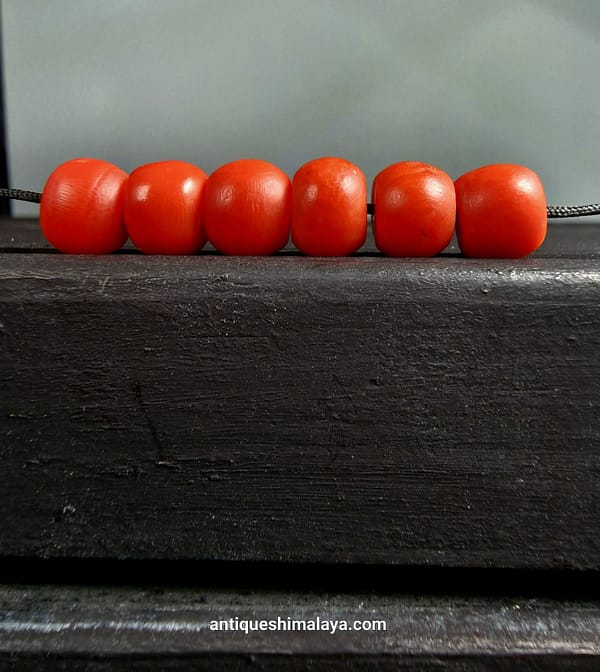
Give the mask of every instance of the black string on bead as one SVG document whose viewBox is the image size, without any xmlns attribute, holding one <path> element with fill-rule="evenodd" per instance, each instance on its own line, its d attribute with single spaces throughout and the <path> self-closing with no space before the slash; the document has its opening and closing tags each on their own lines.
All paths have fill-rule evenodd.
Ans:
<svg viewBox="0 0 600 672">
<path fill-rule="evenodd" d="M 600 204 L 588 204 L 590 205 L 568 206 L 547 206 L 547 214 L 548 218 L 557 218 L 580 217 L 600 214 Z"/>
<path fill-rule="evenodd" d="M 0 188 L 0 197 L 8 198 L 16 200 L 26 201 L 29 202 L 40 203 L 42 194 L 38 192 L 16 189 Z"/>
<path fill-rule="evenodd" d="M 570 206 L 547 206 L 547 216 L 549 219 L 570 218 L 589 216 L 600 215 L 600 204 L 594 204 Z M 40 203 L 42 194 L 39 192 L 17 189 L 0 188 L 0 198 L 5 198 L 36 203 Z M 367 214 L 372 216 L 375 212 L 374 203 L 367 203 Z"/>
</svg>

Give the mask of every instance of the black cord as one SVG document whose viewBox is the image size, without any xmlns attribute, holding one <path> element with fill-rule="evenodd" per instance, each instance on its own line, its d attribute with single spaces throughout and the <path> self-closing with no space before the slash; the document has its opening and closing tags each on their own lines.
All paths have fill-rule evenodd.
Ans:
<svg viewBox="0 0 600 672">
<path fill-rule="evenodd" d="M 579 217 L 595 215 L 600 214 L 600 204 L 588 204 L 590 205 L 570 206 L 547 206 L 547 214 L 548 218 L 556 218 Z"/>
<path fill-rule="evenodd" d="M 14 189 L 0 188 L 0 197 L 3 197 L 18 200 L 39 203 L 41 200 L 42 193 L 31 191 L 26 190 Z"/>
<path fill-rule="evenodd" d="M 600 204 L 588 204 L 590 205 L 567 206 L 547 206 L 547 218 L 552 219 L 578 217 L 600 215 Z M 30 202 L 40 203 L 42 194 L 38 192 L 25 190 L 0 188 L 0 199 L 1 197 Z M 370 216 L 374 214 L 374 204 L 368 202 L 367 207 L 367 212 Z"/>
</svg>

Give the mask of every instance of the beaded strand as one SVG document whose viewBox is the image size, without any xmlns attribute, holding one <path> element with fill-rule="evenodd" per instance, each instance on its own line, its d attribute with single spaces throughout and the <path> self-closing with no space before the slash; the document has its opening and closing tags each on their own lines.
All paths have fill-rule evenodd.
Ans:
<svg viewBox="0 0 600 672">
<path fill-rule="evenodd" d="M 195 254 L 209 241 L 218 251 L 228 255 L 270 255 L 284 248 L 290 238 L 299 251 L 310 256 L 346 256 L 358 251 L 366 239 L 368 214 L 372 219 L 375 244 L 384 255 L 396 257 L 432 257 L 444 251 L 455 233 L 463 255 L 482 258 L 518 258 L 526 256 L 543 244 L 549 218 L 580 217 L 600 214 L 600 204 L 573 206 L 547 206 L 542 182 L 531 169 L 511 164 L 488 165 L 472 170 L 454 181 L 441 169 L 421 162 L 401 162 L 388 166 L 374 177 L 369 204 L 365 177 L 359 167 L 341 158 L 325 157 L 307 162 L 295 174 L 291 181 L 276 165 L 255 159 L 244 159 L 225 164 L 209 175 L 192 164 L 181 161 L 164 161 L 137 167 L 130 175 L 109 162 L 81 157 L 63 163 L 51 173 L 42 192 L 0 188 L 0 197 L 40 203 L 40 226 L 48 242 L 61 252 L 76 254 L 108 254 L 121 248 L 128 238 L 144 254 Z"/>
</svg>

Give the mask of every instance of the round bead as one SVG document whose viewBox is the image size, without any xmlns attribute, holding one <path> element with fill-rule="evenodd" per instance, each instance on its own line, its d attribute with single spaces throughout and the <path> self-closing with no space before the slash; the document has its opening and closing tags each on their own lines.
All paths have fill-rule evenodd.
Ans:
<svg viewBox="0 0 600 672">
<path fill-rule="evenodd" d="M 40 225 L 45 238 L 58 250 L 71 254 L 105 254 L 113 252 L 123 246 L 127 238 L 123 215 L 123 205 L 127 174 L 115 165 L 101 160 L 89 158 L 77 158 L 59 165 L 48 178 L 43 190 L 40 205 Z"/>
<path fill-rule="evenodd" d="M 450 176 L 438 168 L 421 162 L 400 162 L 387 167 L 375 177 L 372 190 L 372 200 L 374 204 L 374 214 L 373 227 L 375 243 L 380 251 L 389 256 L 400 257 L 431 257 L 443 251 L 451 241 L 455 227 L 456 205 L 454 184 Z"/>
<path fill-rule="evenodd" d="M 525 167 L 511 164 L 497 164 L 481 167 L 469 172 L 457 179 L 455 183 L 457 202 L 457 238 L 461 250 L 467 257 L 496 258 L 519 258 L 530 254 L 543 243 L 547 230 L 547 204 L 542 184 L 538 176 L 531 170 Z"/>
<path fill-rule="evenodd" d="M 136 168 L 130 175 L 126 191 L 125 204 L 125 222 L 130 239 L 139 250 L 147 254 L 169 254 L 173 255 L 192 254 L 200 250 L 206 241 L 202 218 L 203 197 L 208 176 L 199 168 L 189 163 L 181 161 L 164 161 L 149 164 Z"/>
<path fill-rule="evenodd" d="M 288 176 L 275 165 L 261 160 L 251 159 L 242 159 L 221 166 L 209 176 L 206 188 L 204 212 L 207 238 L 216 249 L 228 255 L 267 255 L 275 253 L 287 244 L 289 237 L 289 226 L 291 202 L 291 184 Z"/>
<path fill-rule="evenodd" d="M 356 165 L 342 158 L 325 157 L 312 160 L 302 166 L 295 174 L 292 181 L 292 208 L 291 229 L 292 239 L 297 248 L 305 254 L 315 256 L 344 256 L 354 253 L 362 246 L 366 238 L 367 226 L 366 181 L 364 174 Z"/>
</svg>

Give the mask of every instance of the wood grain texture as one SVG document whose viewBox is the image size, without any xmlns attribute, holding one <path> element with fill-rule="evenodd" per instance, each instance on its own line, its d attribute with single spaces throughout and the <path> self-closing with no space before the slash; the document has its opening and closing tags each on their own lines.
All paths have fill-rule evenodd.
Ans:
<svg viewBox="0 0 600 672">
<path fill-rule="evenodd" d="M 546 670 L 561 669 L 594 670 L 600 663 L 600 608 L 594 603 L 539 600 L 413 597 L 397 595 L 356 595 L 299 593 L 214 591 L 210 589 L 188 590 L 30 586 L 1 586 L 0 591 L 0 665 L 4 669 L 51 670 L 74 669 L 113 669 L 292 670 L 393 670 Z M 375 632 L 346 632 L 274 631 L 230 632 L 210 630 L 211 620 L 314 621 L 317 617 L 324 621 L 346 621 L 352 628 L 355 621 L 384 620 L 386 629 Z"/>
<path fill-rule="evenodd" d="M 580 252 L 580 237 L 557 234 L 555 254 L 514 262 L 467 260 L 449 255 L 430 260 L 393 260 L 371 255 L 332 260 L 283 255 L 272 258 L 226 258 L 211 253 L 188 258 L 143 257 L 137 253 L 78 259 L 45 252 L 0 254 L 0 448 L 4 470 L 0 499 L 0 556 L 24 556 L 295 561 L 460 566 L 600 568 L 600 470 L 599 375 L 600 229 L 579 227 L 593 242 Z"/>
</svg>

